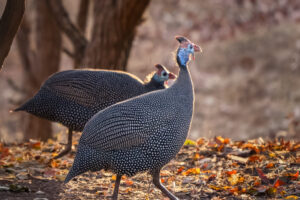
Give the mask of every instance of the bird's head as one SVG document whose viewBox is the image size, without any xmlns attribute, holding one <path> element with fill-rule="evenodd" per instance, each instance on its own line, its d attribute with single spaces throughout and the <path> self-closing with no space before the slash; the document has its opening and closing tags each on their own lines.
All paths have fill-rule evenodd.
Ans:
<svg viewBox="0 0 300 200">
<path fill-rule="evenodd" d="M 179 65 L 182 66 L 186 66 L 187 63 L 190 59 L 191 57 L 194 61 L 195 58 L 194 53 L 197 52 L 202 52 L 201 47 L 193 43 L 188 39 L 182 36 L 175 36 L 176 40 L 180 43 L 178 48 L 177 50 L 177 54 L 176 58 Z"/>
<path fill-rule="evenodd" d="M 157 82 L 163 84 L 170 79 L 175 79 L 177 76 L 171 72 L 168 71 L 164 66 L 160 64 L 156 64 L 155 66 L 157 69 L 156 73 L 154 74 L 153 79 Z"/>
</svg>

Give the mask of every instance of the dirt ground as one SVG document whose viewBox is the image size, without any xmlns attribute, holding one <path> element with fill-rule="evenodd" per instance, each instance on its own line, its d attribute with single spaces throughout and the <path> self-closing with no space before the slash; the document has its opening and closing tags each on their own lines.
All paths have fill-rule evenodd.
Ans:
<svg viewBox="0 0 300 200">
<path fill-rule="evenodd" d="M 231 5 L 235 1 L 230 0 L 223 4 L 219 0 L 205 1 L 192 0 L 188 1 L 169 0 L 163 1 L 153 0 L 145 14 L 145 22 L 138 28 L 129 61 L 128 70 L 142 79 L 153 70 L 155 64 L 160 63 L 177 73 L 178 69 L 175 65 L 173 53 L 178 43 L 174 40 L 174 35 L 184 35 L 202 46 L 203 53 L 196 56 L 196 60 L 190 63 L 190 68 L 192 73 L 196 96 L 196 104 L 190 136 L 193 140 L 199 137 L 213 137 L 219 135 L 236 139 L 247 139 L 259 137 L 272 138 L 276 136 L 285 136 L 289 138 L 300 138 L 300 125 L 300 95 L 299 91 L 300 79 L 299 53 L 300 49 L 300 29 L 297 23 L 297 12 L 292 20 L 282 19 L 281 23 L 274 24 L 265 22 L 254 26 L 248 31 L 237 31 L 233 37 L 225 37 L 227 28 L 236 20 L 249 18 L 254 11 L 249 8 L 245 8 L 242 13 L 238 7 Z M 15 90 L 8 83 L 8 79 L 14 80 L 17 86 L 22 86 L 22 78 L 23 74 L 20 64 L 16 45 L 14 44 L 4 67 L 0 74 L 0 128 L 0 134 L 2 141 L 13 142 L 23 139 L 20 121 L 26 115 L 18 114 L 10 114 L 9 111 L 25 101 L 22 97 L 22 93 Z M 70 69 L 73 63 L 63 54 L 60 70 Z M 55 124 L 55 133 L 65 129 Z M 67 8 L 74 14 L 71 4 Z M 266 11 L 271 7 L 265 6 Z M 267 5 L 271 1 L 264 1 Z"/>
<path fill-rule="evenodd" d="M 280 140 L 266 141 L 261 138 L 247 141 L 232 141 L 228 138 L 217 137 L 209 140 L 201 138 L 196 141 L 188 140 L 175 159 L 165 166 L 161 172 L 161 182 L 181 199 L 280 199 L 298 199 L 300 195 L 300 179 L 299 175 L 300 163 L 300 142 Z M 0 144 L 0 199 L 33 199 L 38 200 L 55 199 L 110 199 L 113 192 L 114 183 L 116 176 L 110 172 L 103 171 L 97 172 L 88 172 L 75 178 L 65 185 L 63 182 L 74 159 L 74 151 L 69 155 L 57 160 L 51 159 L 61 150 L 62 146 L 56 142 L 50 140 L 46 144 L 35 140 L 24 144 L 5 146 Z M 166 199 L 156 187 L 152 184 L 150 175 L 145 172 L 132 177 L 122 177 L 119 195 L 119 199 Z M 73 146 L 76 150 L 76 141 Z"/>
</svg>

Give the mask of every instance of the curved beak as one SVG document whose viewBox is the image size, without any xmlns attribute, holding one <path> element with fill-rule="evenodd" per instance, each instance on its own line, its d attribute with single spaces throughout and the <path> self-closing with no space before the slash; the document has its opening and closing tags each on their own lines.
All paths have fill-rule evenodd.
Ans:
<svg viewBox="0 0 300 200">
<path fill-rule="evenodd" d="M 176 79 L 177 77 L 174 73 L 170 72 L 169 73 L 169 79 Z"/>
<path fill-rule="evenodd" d="M 202 50 L 200 46 L 195 44 L 193 44 L 194 48 L 194 51 L 197 52 L 202 52 Z"/>
</svg>

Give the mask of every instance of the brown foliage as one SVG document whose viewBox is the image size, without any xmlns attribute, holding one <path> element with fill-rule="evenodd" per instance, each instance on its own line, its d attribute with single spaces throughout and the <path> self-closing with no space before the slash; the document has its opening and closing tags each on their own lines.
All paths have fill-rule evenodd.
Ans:
<svg viewBox="0 0 300 200">
<path fill-rule="evenodd" d="M 215 139 L 211 140 L 202 138 L 197 141 L 202 141 L 200 146 L 195 142 L 188 140 L 175 159 L 168 164 L 161 172 L 161 182 L 169 188 L 173 190 L 180 199 L 213 199 L 233 198 L 254 199 L 258 198 L 267 199 L 295 199 L 299 198 L 300 185 L 298 160 L 300 156 L 296 141 L 275 140 L 266 142 L 262 139 L 246 141 L 241 143 L 254 145 L 261 151 L 258 153 L 242 149 L 240 142 L 231 141 L 226 144 L 220 144 Z M 116 176 L 108 172 L 85 173 L 64 187 L 62 183 L 72 163 L 74 155 L 70 155 L 58 160 L 51 159 L 59 152 L 60 145 L 50 139 L 48 142 L 33 141 L 19 145 L 5 146 L 0 144 L 0 186 L 0 195 L 7 197 L 16 197 L 19 193 L 29 198 L 37 195 L 35 187 L 43 181 L 45 185 L 51 182 L 56 189 L 52 190 L 44 188 L 40 197 L 47 197 L 60 192 L 60 199 L 79 198 L 99 198 L 104 199 L 110 197 Z M 149 184 L 150 178 L 145 174 L 139 174 L 131 178 L 123 176 L 120 191 L 122 198 L 127 199 L 134 197 L 138 199 L 159 199 L 163 198 L 162 194 Z M 248 161 L 254 156 L 264 156 L 264 159 L 253 162 Z M 247 162 L 239 162 L 232 158 L 233 155 L 248 160 Z M 224 145 L 223 151 L 217 151 L 219 145 Z M 194 159 L 196 154 L 200 155 L 199 159 Z M 79 139 L 79 133 L 75 136 Z M 225 139 L 219 136 L 219 140 Z M 1 188 L 7 188 L 4 192 Z M 273 167 L 267 166 L 271 163 Z"/>
</svg>

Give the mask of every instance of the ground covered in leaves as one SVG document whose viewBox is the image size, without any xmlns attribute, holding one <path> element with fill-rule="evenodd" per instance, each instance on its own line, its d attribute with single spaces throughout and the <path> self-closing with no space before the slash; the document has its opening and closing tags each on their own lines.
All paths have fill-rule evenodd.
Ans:
<svg viewBox="0 0 300 200">
<path fill-rule="evenodd" d="M 268 141 L 261 138 L 247 141 L 232 141 L 227 138 L 217 137 L 209 140 L 202 138 L 196 141 L 187 140 L 185 145 L 175 159 L 170 162 L 161 172 L 161 181 L 181 199 L 300 199 L 300 180 L 299 176 L 300 162 L 300 142 L 280 140 Z M 23 144 L 6 146 L 0 143 L 0 199 L 33 199 L 37 200 L 56 199 L 110 199 L 113 189 L 115 177 L 112 173 L 103 171 L 95 173 L 86 173 L 64 186 L 63 181 L 72 163 L 75 153 L 58 160 L 51 159 L 60 151 L 63 146 L 49 139 L 48 143 L 42 143 L 38 141 L 33 141 Z M 132 177 L 123 177 L 119 193 L 121 199 L 165 199 L 159 190 L 151 184 L 151 177 L 145 172 Z"/>
</svg>

